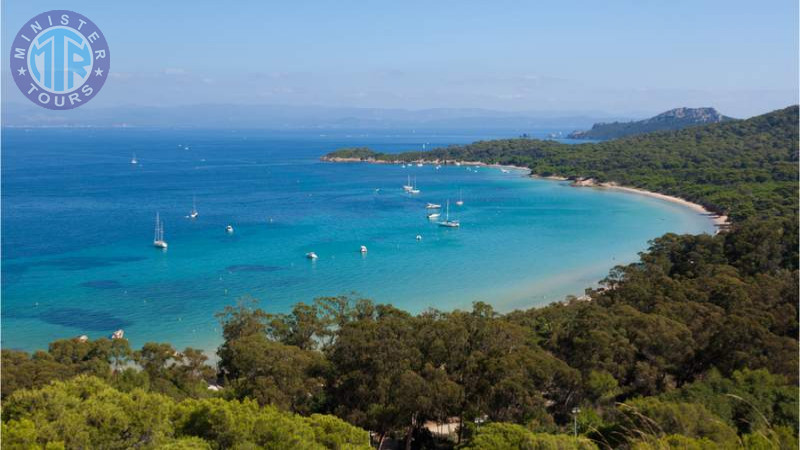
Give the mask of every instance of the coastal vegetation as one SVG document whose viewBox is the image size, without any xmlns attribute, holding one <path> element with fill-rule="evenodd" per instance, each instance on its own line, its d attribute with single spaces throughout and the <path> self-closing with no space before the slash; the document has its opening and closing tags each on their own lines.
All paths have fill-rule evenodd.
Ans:
<svg viewBox="0 0 800 450">
<path fill-rule="evenodd" d="M 349 159 L 384 162 L 436 161 L 440 163 L 466 161 L 527 167 L 536 175 L 592 179 L 602 182 L 611 182 L 683 198 L 738 221 L 750 218 L 773 219 L 797 219 L 798 107 L 794 106 L 746 120 L 719 123 L 679 130 L 653 133 L 602 142 L 573 145 L 533 139 L 513 139 L 482 141 L 467 145 L 445 147 L 425 152 L 416 151 L 394 154 L 367 152 L 362 148 L 337 150 L 326 155 L 325 159 Z"/>
<path fill-rule="evenodd" d="M 296 305 L 287 313 L 264 310 L 255 300 L 247 299 L 218 313 L 224 340 L 214 368 L 202 352 L 189 348 L 179 352 L 167 343 L 148 343 L 134 352 L 124 339 L 63 339 L 36 353 L 2 349 L 3 448 L 359 448 L 391 441 L 406 448 L 521 449 L 728 449 L 793 449 L 798 447 L 798 291 L 797 176 L 798 108 L 794 107 L 751 119 L 574 146 L 529 139 L 499 140 L 391 156 L 360 148 L 333 152 L 327 159 L 386 161 L 469 161 L 530 167 L 535 174 L 597 179 L 680 196 L 732 217 L 731 228 L 715 235 L 665 235 L 653 240 L 638 262 L 613 268 L 598 288 L 549 306 L 500 314 L 487 303 L 476 302 L 470 310 L 409 312 L 361 298 L 327 297 Z"/>
</svg>

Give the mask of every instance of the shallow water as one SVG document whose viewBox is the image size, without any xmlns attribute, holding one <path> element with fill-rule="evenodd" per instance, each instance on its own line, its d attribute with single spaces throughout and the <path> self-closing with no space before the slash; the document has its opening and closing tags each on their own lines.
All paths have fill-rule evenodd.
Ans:
<svg viewBox="0 0 800 450">
<path fill-rule="evenodd" d="M 256 297 L 268 311 L 285 311 L 295 302 L 351 292 L 409 310 L 467 308 L 475 300 L 489 301 L 501 311 L 544 304 L 593 286 L 613 265 L 633 261 L 649 240 L 669 231 L 683 233 L 714 232 L 709 218 L 676 204 L 636 194 L 572 187 L 563 182 L 530 179 L 521 172 L 484 168 L 413 166 L 321 163 L 318 156 L 338 147 L 367 145 L 386 152 L 467 142 L 496 136 L 356 133 L 154 130 L 5 130 L 3 134 L 2 344 L 4 348 L 41 349 L 51 340 L 83 334 L 98 338 L 122 327 L 135 347 L 152 340 L 212 349 L 220 340 L 215 313 L 244 296 Z M 455 202 L 461 189 L 465 206 L 451 205 L 451 217 L 462 221 L 461 229 L 440 228 L 426 219 L 425 203 Z M 168 252 L 151 247 L 155 212 L 164 219 Z M 412 197 L 402 191 L 408 175 L 415 177 L 422 194 Z M 188 220 L 194 194 L 200 218 Z M 303 256 L 311 250 L 320 256 L 313 263 Z M 228 223 L 236 228 L 232 235 L 224 231 Z M 359 245 L 369 246 L 367 255 L 360 254 Z M 134 152 L 141 164 L 128 163 Z"/>
</svg>

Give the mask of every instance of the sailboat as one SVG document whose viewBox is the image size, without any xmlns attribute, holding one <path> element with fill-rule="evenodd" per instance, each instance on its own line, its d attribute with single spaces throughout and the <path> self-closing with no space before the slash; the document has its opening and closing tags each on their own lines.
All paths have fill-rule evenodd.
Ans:
<svg viewBox="0 0 800 450">
<path fill-rule="evenodd" d="M 193 198 L 193 206 L 191 211 L 188 217 L 191 219 L 196 219 L 199 215 L 198 211 L 196 209 L 196 199 L 194 195 Z"/>
<path fill-rule="evenodd" d="M 411 185 L 410 176 L 409 174 L 406 185 L 403 186 L 404 191 L 408 192 L 412 190 L 414 187 Z"/>
<path fill-rule="evenodd" d="M 416 183 L 416 176 L 414 179 L 414 184 L 410 190 L 408 192 L 411 194 L 419 194 L 421 191 L 417 188 Z"/>
<path fill-rule="evenodd" d="M 132 156 L 131 161 L 130 159 L 130 164 L 134 165 L 138 164 L 138 161 L 136 157 L 135 152 Z"/>
<path fill-rule="evenodd" d="M 160 219 L 159 213 L 157 213 L 156 218 L 154 238 L 153 244 L 155 248 L 166 249 L 168 246 L 167 242 L 164 239 L 164 230 L 163 223 Z"/>
<path fill-rule="evenodd" d="M 457 206 L 461 206 L 464 204 L 462 194 L 461 188 L 459 191 L 459 200 L 455 202 Z"/>
<path fill-rule="evenodd" d="M 448 227 L 453 228 L 460 227 L 460 225 L 459 221 L 455 220 L 450 220 L 449 217 L 449 198 L 447 201 L 446 212 L 446 216 L 444 221 L 438 222 L 438 225 L 444 227 Z"/>
</svg>

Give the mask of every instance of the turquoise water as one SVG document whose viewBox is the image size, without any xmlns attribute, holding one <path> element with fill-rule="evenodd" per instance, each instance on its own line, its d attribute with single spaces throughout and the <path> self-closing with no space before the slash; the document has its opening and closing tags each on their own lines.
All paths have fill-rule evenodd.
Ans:
<svg viewBox="0 0 800 450">
<path fill-rule="evenodd" d="M 264 308 L 276 312 L 287 311 L 291 304 L 321 296 L 354 293 L 410 310 L 466 308 L 476 300 L 488 301 L 502 311 L 550 303 L 594 285 L 616 264 L 633 261 L 649 240 L 666 232 L 693 233 L 714 232 L 708 218 L 679 205 L 635 194 L 571 187 L 565 182 L 529 179 L 521 170 L 504 173 L 495 168 L 435 167 L 321 163 L 318 156 L 341 146 L 368 145 L 379 150 L 396 151 L 475 141 L 492 135 L 425 135 L 394 133 L 355 133 L 153 130 L 3 130 L 2 346 L 6 348 L 37 349 L 55 339 L 83 334 L 98 338 L 122 327 L 135 347 L 150 340 L 211 349 L 221 341 L 215 313 L 244 296 L 257 297 Z M 462 221 L 461 229 L 444 229 L 426 220 L 425 203 L 455 201 L 461 189 L 465 206 L 451 205 L 451 216 Z M 164 252 L 151 247 L 155 212 L 163 217 L 169 249 Z M 408 175 L 415 177 L 422 194 L 412 197 L 401 189 Z M 188 220 L 194 194 L 200 218 Z M 303 256 L 311 250 L 320 256 L 313 263 Z M 369 246 L 367 255 L 360 255 L 359 245 Z M 232 235 L 224 231 L 228 223 L 236 228 Z M 128 163 L 133 152 L 141 164 Z"/>
</svg>

